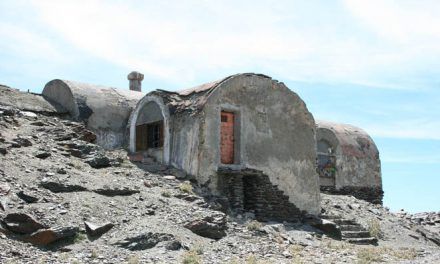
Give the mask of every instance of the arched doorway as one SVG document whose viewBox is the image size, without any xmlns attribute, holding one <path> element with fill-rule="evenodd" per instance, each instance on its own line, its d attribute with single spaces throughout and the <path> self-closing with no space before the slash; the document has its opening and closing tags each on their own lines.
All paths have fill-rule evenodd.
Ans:
<svg viewBox="0 0 440 264">
<path fill-rule="evenodd" d="M 165 106 L 160 98 L 147 96 L 142 99 L 138 104 L 132 114 L 129 121 L 130 127 L 130 137 L 129 148 L 131 152 L 142 153 L 154 158 L 159 162 L 167 164 L 169 163 L 169 116 L 168 108 Z"/>
<path fill-rule="evenodd" d="M 328 141 L 322 139 L 318 141 L 317 148 L 317 158 L 318 160 L 317 169 L 320 179 L 320 186 L 335 186 L 335 179 L 337 171 L 336 164 L 336 157 L 334 153 L 334 149 Z"/>
</svg>

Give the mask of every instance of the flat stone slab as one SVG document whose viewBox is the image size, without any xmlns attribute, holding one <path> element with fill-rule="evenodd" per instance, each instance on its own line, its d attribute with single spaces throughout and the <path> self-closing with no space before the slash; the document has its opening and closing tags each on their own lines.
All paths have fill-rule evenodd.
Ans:
<svg viewBox="0 0 440 264">
<path fill-rule="evenodd" d="M 30 234 L 36 231 L 41 229 L 46 228 L 44 225 L 36 221 L 32 216 L 22 213 L 13 213 L 9 214 L 1 221 L 5 228 L 14 233 L 21 234 Z"/>
<path fill-rule="evenodd" d="M 115 225 L 109 222 L 102 224 L 98 224 L 87 221 L 86 221 L 84 222 L 87 233 L 91 236 L 95 237 L 100 236 L 107 232 Z"/>
<path fill-rule="evenodd" d="M 45 246 L 53 243 L 60 240 L 68 239 L 72 238 L 76 235 L 79 230 L 77 227 L 59 227 L 57 228 L 53 228 L 41 230 L 35 232 L 26 237 L 22 238 L 22 240 L 31 243 L 35 245 Z"/>
</svg>

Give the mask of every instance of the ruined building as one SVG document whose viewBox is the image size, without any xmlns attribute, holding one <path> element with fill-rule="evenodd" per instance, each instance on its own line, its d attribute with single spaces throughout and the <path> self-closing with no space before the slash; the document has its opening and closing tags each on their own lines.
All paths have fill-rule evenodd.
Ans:
<svg viewBox="0 0 440 264">
<path fill-rule="evenodd" d="M 178 92 L 158 90 L 149 93 L 141 99 L 132 113 L 128 124 L 130 133 L 129 148 L 130 152 L 141 152 L 154 157 L 159 161 L 179 168 L 194 176 L 200 184 L 208 186 L 213 193 L 228 196 L 231 207 L 236 210 L 254 211 L 259 219 L 269 218 L 285 220 L 300 216 L 302 210 L 315 214 L 319 212 L 319 187 L 315 169 L 315 121 L 303 101 L 283 84 L 264 75 L 254 74 L 237 74 L 221 80 Z"/>
<path fill-rule="evenodd" d="M 57 106 L 65 109 L 74 119 L 84 121 L 89 129 L 97 134 L 97 143 L 109 149 L 126 147 L 135 157 L 146 160 L 152 158 L 161 163 L 179 168 L 195 178 L 200 185 L 208 187 L 213 194 L 226 197 L 230 208 L 238 212 L 250 211 L 255 213 L 257 219 L 290 220 L 298 219 L 304 213 L 318 214 L 320 210 L 320 191 L 342 194 L 350 194 L 374 203 L 381 203 L 383 194 L 381 180 L 379 154 L 373 141 L 365 132 L 352 126 L 320 122 L 316 125 L 315 120 L 300 97 L 282 83 L 264 75 L 250 73 L 233 75 L 220 80 L 177 92 L 158 90 L 145 94 L 141 92 L 141 83 L 144 76 L 136 71 L 128 75 L 130 91 L 61 80 L 50 81 L 43 90 L 43 96 Z"/>
<path fill-rule="evenodd" d="M 127 121 L 132 110 L 136 104 L 144 95 L 140 90 L 140 81 L 129 86 L 134 90 L 123 90 L 114 88 L 64 80 L 55 79 L 47 83 L 44 88 L 42 94 L 49 101 L 66 110 L 76 121 L 84 121 L 88 128 L 97 134 L 97 143 L 107 149 L 112 149 L 126 146 L 128 136 L 126 132 Z M 132 83 L 136 78 L 143 79 L 143 76 L 133 71 L 128 77 Z"/>
<path fill-rule="evenodd" d="M 378 150 L 374 142 L 366 132 L 359 128 L 350 125 L 333 123 L 325 121 L 317 121 L 317 133 L 316 137 L 317 143 L 318 172 L 322 191 L 337 194 L 349 194 L 361 199 L 374 203 L 382 204 L 383 193 L 381 175 L 381 168 Z"/>
</svg>

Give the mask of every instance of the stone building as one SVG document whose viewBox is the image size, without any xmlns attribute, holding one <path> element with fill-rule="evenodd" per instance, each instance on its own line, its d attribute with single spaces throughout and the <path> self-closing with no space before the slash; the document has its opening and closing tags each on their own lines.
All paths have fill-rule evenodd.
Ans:
<svg viewBox="0 0 440 264">
<path fill-rule="evenodd" d="M 305 212 L 315 214 L 319 213 L 319 183 L 315 168 L 316 156 L 315 123 L 313 117 L 299 96 L 287 88 L 284 84 L 264 75 L 251 73 L 232 75 L 221 80 L 178 92 L 158 90 L 149 93 L 139 101 L 131 114 L 128 124 L 129 136 L 129 151 L 150 156 L 163 163 L 172 165 L 185 171 L 196 178 L 200 184 L 208 187 L 213 193 L 228 197 L 230 207 L 237 211 L 253 211 L 258 219 L 292 220 Z"/>
<path fill-rule="evenodd" d="M 317 145 L 318 171 L 321 191 L 338 194 L 349 194 L 361 199 L 374 203 L 382 204 L 383 195 L 381 173 L 381 168 L 378 150 L 374 142 L 366 132 L 359 128 L 350 125 L 333 123 L 325 121 L 317 121 L 317 130 L 316 135 Z"/>
<path fill-rule="evenodd" d="M 61 108 L 65 109 L 76 121 L 84 121 L 88 128 L 97 134 L 97 143 L 107 149 L 112 149 L 126 146 L 127 139 L 126 128 L 129 116 L 133 108 L 140 99 L 145 95 L 139 91 L 121 90 L 114 88 L 88 84 L 64 80 L 55 79 L 47 83 L 44 88 L 42 94 L 47 100 Z M 140 82 L 133 85 L 134 89 L 140 90 Z M 133 73 L 130 78 L 134 79 L 137 76 Z M 138 79 L 144 76 L 137 75 Z"/>
</svg>

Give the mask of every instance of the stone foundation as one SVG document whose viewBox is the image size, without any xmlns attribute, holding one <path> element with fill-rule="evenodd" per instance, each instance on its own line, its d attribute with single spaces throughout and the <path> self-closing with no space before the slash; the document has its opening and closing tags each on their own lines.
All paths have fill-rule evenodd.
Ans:
<svg viewBox="0 0 440 264">
<path fill-rule="evenodd" d="M 351 195 L 357 198 L 358 199 L 364 200 L 374 204 L 383 204 L 383 197 L 384 193 L 382 189 L 383 188 L 373 187 L 365 187 L 347 186 L 337 189 L 333 186 L 321 186 L 320 188 L 323 193 L 342 195 Z"/>
<path fill-rule="evenodd" d="M 299 221 L 304 213 L 293 204 L 289 202 L 288 196 L 271 183 L 268 176 L 259 171 L 248 169 L 235 171 L 225 169 L 219 171 L 219 176 L 222 180 L 221 184 L 223 191 L 229 202 L 229 206 L 231 210 L 237 213 L 251 212 L 255 214 L 255 218 L 260 221 L 290 221 L 294 222 Z"/>
</svg>

